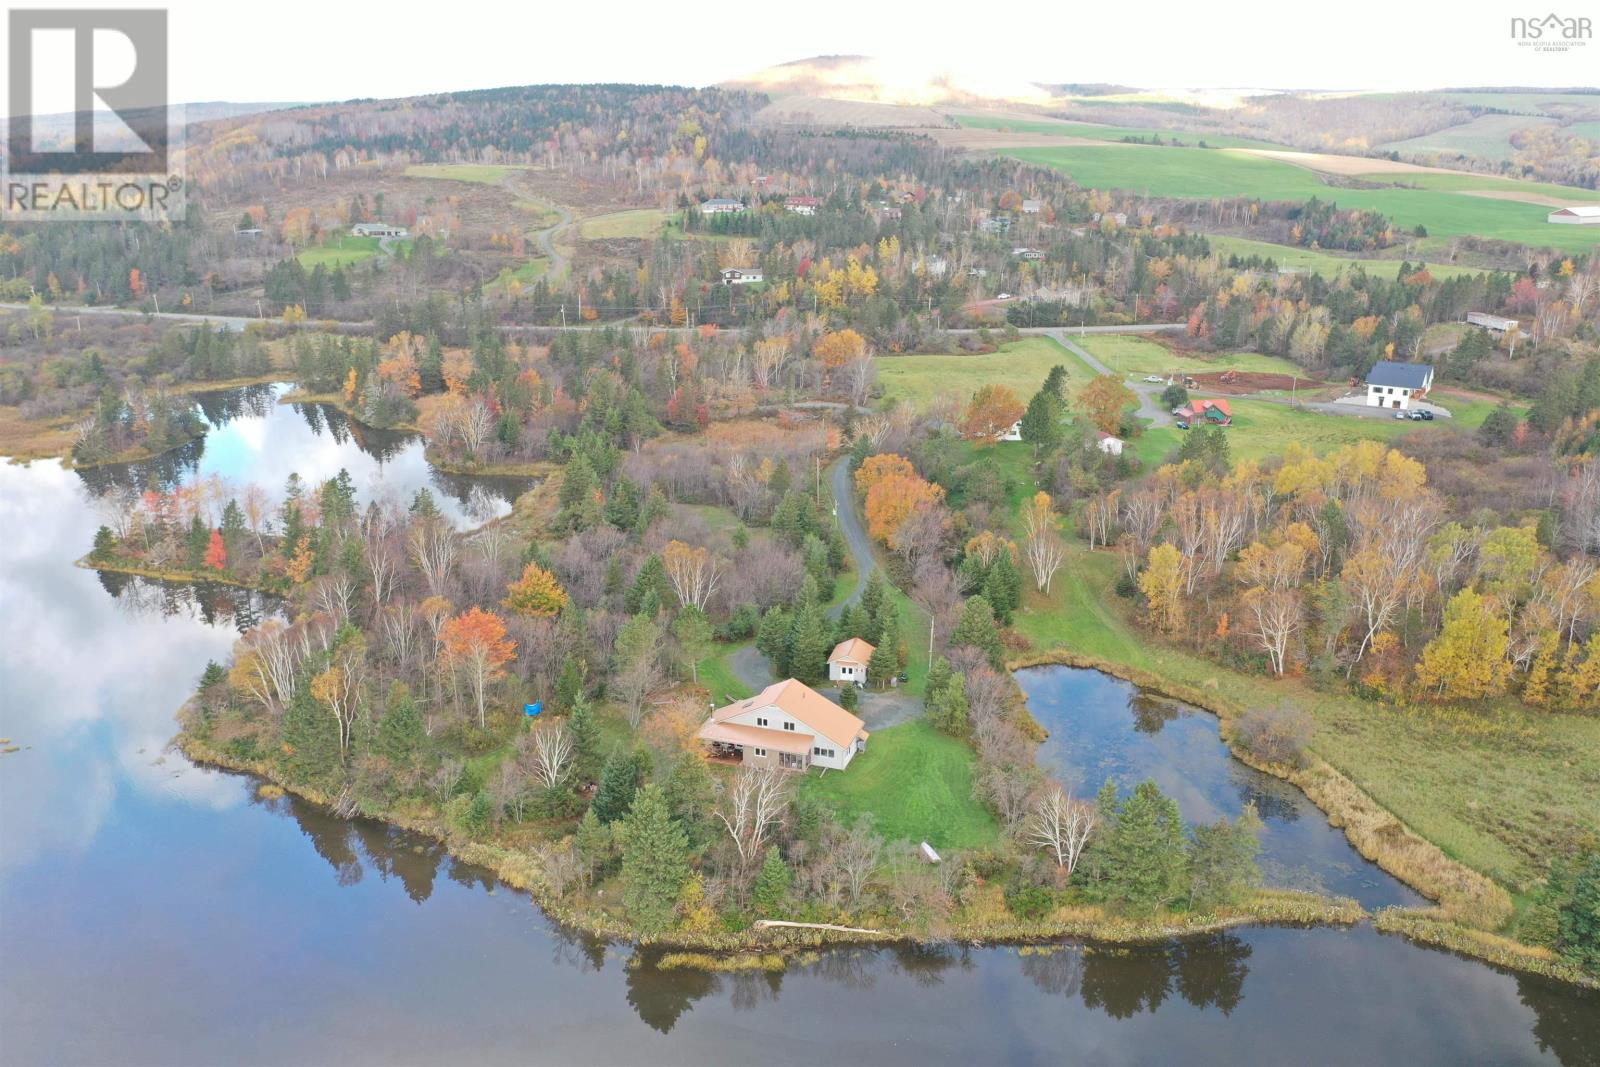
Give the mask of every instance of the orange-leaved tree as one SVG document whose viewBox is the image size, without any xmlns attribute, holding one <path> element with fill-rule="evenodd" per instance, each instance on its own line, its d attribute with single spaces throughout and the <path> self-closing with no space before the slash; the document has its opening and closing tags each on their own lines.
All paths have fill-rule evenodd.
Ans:
<svg viewBox="0 0 1600 1067">
<path fill-rule="evenodd" d="M 1114 375 L 1101 375 L 1094 378 L 1081 389 L 1074 400 L 1074 406 L 1100 430 L 1109 433 L 1115 433 L 1119 427 L 1122 411 L 1127 407 L 1137 402 L 1137 396 Z"/>
<path fill-rule="evenodd" d="M 452 668 L 463 672 L 472 688 L 476 702 L 480 727 L 486 726 L 485 693 L 488 686 L 503 675 L 503 667 L 515 657 L 516 643 L 508 638 L 503 620 L 496 614 L 474 607 L 444 622 L 439 634 L 445 662 Z"/>
<path fill-rule="evenodd" d="M 227 558 L 226 548 L 219 530 L 213 529 L 210 534 L 209 544 L 205 556 L 205 562 L 208 567 L 217 570 L 226 568 Z"/>
<path fill-rule="evenodd" d="M 865 507 L 869 535 L 887 545 L 904 522 L 921 507 L 941 502 L 945 493 L 942 488 L 928 482 L 916 474 L 895 473 L 876 481 L 866 494 Z"/>
<path fill-rule="evenodd" d="M 972 395 L 959 427 L 965 436 L 979 443 L 991 443 L 1022 418 L 1025 408 L 1008 386 L 990 383 L 982 386 Z"/>
</svg>

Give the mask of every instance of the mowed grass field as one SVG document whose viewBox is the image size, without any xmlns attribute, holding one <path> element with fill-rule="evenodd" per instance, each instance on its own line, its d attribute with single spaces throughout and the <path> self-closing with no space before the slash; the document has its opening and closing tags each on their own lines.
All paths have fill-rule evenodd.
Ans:
<svg viewBox="0 0 1600 1067">
<path fill-rule="evenodd" d="M 309 270 L 319 265 L 329 268 L 361 262 L 381 254 L 380 238 L 339 235 L 322 244 L 308 248 L 298 253 L 296 257 L 303 266 Z"/>
<path fill-rule="evenodd" d="M 450 180 L 486 184 L 498 184 L 503 181 L 513 168 L 505 165 L 477 164 L 419 164 L 406 167 L 405 175 L 409 177 Z"/>
<path fill-rule="evenodd" d="M 1123 374 L 1164 374 L 1170 371 L 1199 372 L 1234 370 L 1306 376 L 1306 372 L 1291 361 L 1277 357 L 1248 352 L 1204 354 L 1178 353 L 1158 343 L 1139 336 L 1108 334 L 1086 334 L 1071 339 L 1114 371 Z"/>
<path fill-rule="evenodd" d="M 592 240 L 632 238 L 637 239 L 659 238 L 663 233 L 672 213 L 652 208 L 616 212 L 583 219 L 578 226 L 579 234 L 582 238 Z"/>
<path fill-rule="evenodd" d="M 1181 145 L 1199 147 L 1201 142 L 1210 147 L 1230 147 L 1284 149 L 1290 147 L 1272 142 L 1223 134 L 1141 127 L 1107 125 L 1040 118 L 1035 120 L 976 114 L 959 114 L 953 116 L 962 127 L 1081 138 L 1118 143 L 1130 137 L 1143 138 L 1154 136 L 1169 144 L 1177 140 Z"/>
<path fill-rule="evenodd" d="M 1479 116 L 1468 122 L 1409 139 L 1384 144 L 1379 147 L 1406 153 L 1437 153 L 1443 155 L 1462 154 L 1492 160 L 1509 160 L 1514 152 L 1509 139 L 1514 132 L 1540 126 L 1552 125 L 1553 120 L 1533 116 L 1488 114 Z"/>
<path fill-rule="evenodd" d="M 1302 202 L 1314 196 L 1336 202 L 1342 209 L 1361 208 L 1381 212 L 1403 228 L 1424 225 L 1433 239 L 1473 235 L 1577 251 L 1600 247 L 1600 233 L 1583 232 L 1594 228 L 1550 225 L 1545 220 L 1550 209 L 1545 205 L 1467 195 L 1463 189 L 1516 190 L 1583 203 L 1598 198 L 1590 191 L 1468 175 L 1378 175 L 1374 180 L 1390 182 L 1400 179 L 1418 188 L 1392 186 L 1372 189 L 1336 188 L 1305 167 L 1235 151 L 1108 144 L 1101 146 L 1008 149 L 1003 153 L 1026 162 L 1062 170 L 1087 189 L 1121 189 L 1158 196 L 1204 199 L 1241 196 Z"/>
<path fill-rule="evenodd" d="M 940 733 L 919 719 L 872 733 L 865 751 L 855 756 L 846 772 L 811 773 L 804 776 L 802 788 L 822 801 L 848 825 L 867 812 L 873 816 L 875 831 L 888 840 L 927 841 L 940 851 L 987 846 L 997 842 L 1000 830 L 993 816 L 971 796 L 975 753 L 967 743 Z"/>
<path fill-rule="evenodd" d="M 1207 239 L 1214 253 L 1225 257 L 1230 256 L 1270 258 L 1281 267 L 1295 267 L 1329 278 L 1361 267 L 1369 276 L 1391 278 L 1397 274 L 1401 262 L 1397 259 L 1365 259 L 1238 237 L 1207 234 Z M 1448 278 L 1487 273 L 1483 268 L 1437 264 L 1429 262 L 1426 269 L 1437 278 Z"/>
<path fill-rule="evenodd" d="M 921 408 L 940 398 L 953 397 L 964 403 L 982 385 L 992 383 L 1008 386 L 1024 403 L 1038 390 L 1054 364 L 1066 366 L 1070 388 L 1083 384 L 1092 376 L 1087 367 L 1071 353 L 1048 337 L 1030 336 L 1000 346 L 997 352 L 985 354 L 880 356 L 875 359 L 879 382 L 889 399 L 904 399 Z"/>
</svg>

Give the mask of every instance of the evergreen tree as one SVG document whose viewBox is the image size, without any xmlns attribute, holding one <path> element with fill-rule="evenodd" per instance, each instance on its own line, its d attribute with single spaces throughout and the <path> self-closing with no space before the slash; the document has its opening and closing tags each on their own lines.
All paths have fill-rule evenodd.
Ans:
<svg viewBox="0 0 1600 1067">
<path fill-rule="evenodd" d="M 611 827 L 600 821 L 591 806 L 581 819 L 575 835 L 575 846 L 589 873 L 590 878 L 604 878 L 614 858 L 615 848 L 615 836 Z"/>
<path fill-rule="evenodd" d="M 1150 912 L 1183 898 L 1188 888 L 1188 859 L 1181 820 L 1176 803 L 1164 795 L 1152 780 L 1140 784 L 1129 799 L 1100 809 L 1103 826 L 1099 865 L 1106 896 L 1112 904 L 1137 912 Z"/>
<path fill-rule="evenodd" d="M 572 458 L 565 467 L 562 484 L 558 492 L 559 512 L 558 521 L 567 530 L 584 530 L 596 525 L 602 515 L 602 510 L 597 498 L 600 491 L 598 476 L 588 458 L 580 452 Z"/>
<path fill-rule="evenodd" d="M 692 850 L 699 851 L 711 843 L 715 832 L 711 814 L 715 799 L 715 785 L 708 766 L 700 751 L 692 750 L 680 754 L 674 761 L 663 788 L 671 815 L 683 829 Z"/>
<path fill-rule="evenodd" d="M 950 684 L 953 673 L 947 658 L 941 655 L 935 657 L 931 664 L 924 685 L 925 696 L 930 705 L 943 691 Z"/>
<path fill-rule="evenodd" d="M 812 605 L 796 612 L 789 635 L 787 673 L 807 685 L 818 685 L 827 677 L 827 657 L 832 647 L 826 620 L 820 608 Z"/>
<path fill-rule="evenodd" d="M 1061 441 L 1061 425 L 1062 403 L 1058 395 L 1046 387 L 1037 392 L 1030 400 L 1023 416 L 1020 429 L 1023 440 L 1033 446 L 1035 457 L 1054 448 Z"/>
<path fill-rule="evenodd" d="M 754 885 L 753 898 L 758 911 L 762 917 L 770 918 L 780 914 L 792 882 L 791 872 L 775 846 L 768 851 Z"/>
<path fill-rule="evenodd" d="M 1023 583 L 1021 575 L 1009 551 L 1000 551 L 989 569 L 983 585 L 983 596 L 990 602 L 991 608 L 1002 623 L 1009 625 L 1014 613 L 1021 603 Z"/>
<path fill-rule="evenodd" d="M 866 613 L 868 618 L 875 622 L 882 611 L 887 598 L 885 585 L 881 571 L 875 568 L 869 576 L 860 599 L 860 606 Z"/>
<path fill-rule="evenodd" d="M 966 736 L 970 726 L 969 714 L 970 709 L 965 690 L 965 679 L 963 674 L 958 673 L 951 676 L 938 691 L 936 696 L 930 696 L 927 702 L 927 713 L 930 724 L 940 731 L 952 736 Z"/>
<path fill-rule="evenodd" d="M 91 558 L 96 561 L 105 561 L 114 557 L 116 550 L 116 539 L 111 529 L 105 525 L 101 525 L 97 530 L 94 538 Z"/>
<path fill-rule="evenodd" d="M 637 754 L 618 749 L 605 762 L 591 806 L 601 822 L 608 825 L 621 819 L 627 814 L 639 790 L 642 776 L 641 759 Z"/>
<path fill-rule="evenodd" d="M 660 787 L 652 784 L 640 790 L 621 826 L 623 903 L 631 919 L 645 933 L 659 933 L 671 925 L 682 889 L 691 876 L 687 840 L 683 830 L 673 820 Z"/>
<path fill-rule="evenodd" d="M 281 723 L 281 733 L 287 769 L 298 781 L 325 782 L 338 774 L 341 764 L 339 735 L 335 719 L 310 695 L 309 687 L 301 686 L 285 710 Z"/>
<path fill-rule="evenodd" d="M 598 724 L 595 720 L 590 703 L 580 688 L 573 698 L 567 728 L 574 747 L 574 771 L 579 781 L 585 783 L 595 780 L 600 765 L 599 756 L 600 741 Z"/>
<path fill-rule="evenodd" d="M 859 694 L 856 686 L 849 683 L 844 683 L 841 688 L 838 702 L 841 707 L 848 711 L 855 713 L 859 704 Z"/>
<path fill-rule="evenodd" d="M 1253 804 L 1248 804 L 1236 820 L 1221 819 L 1214 824 L 1194 826 L 1189 850 L 1190 896 L 1192 905 L 1204 908 L 1239 903 L 1260 884 L 1261 874 L 1257 858 L 1261 849 L 1260 836 L 1262 825 Z"/>
<path fill-rule="evenodd" d="M 886 687 L 897 674 L 899 665 L 895 650 L 897 634 L 892 630 L 886 628 L 878 634 L 868 665 L 868 678 L 881 689 Z"/>
<path fill-rule="evenodd" d="M 563 659 L 554 690 L 554 708 L 559 711 L 573 711 L 584 692 L 584 686 L 581 667 L 576 656 L 569 652 Z"/>
<path fill-rule="evenodd" d="M 658 554 L 651 554 L 644 562 L 624 598 L 624 607 L 629 615 L 647 614 L 651 617 L 658 613 L 662 604 L 666 602 L 671 592 L 671 588 L 662 559 Z"/>
<path fill-rule="evenodd" d="M 402 683 L 395 683 L 390 694 L 388 710 L 379 722 L 373 747 L 376 754 L 399 766 L 413 765 L 418 761 L 426 741 L 425 725 L 409 689 Z"/>
<path fill-rule="evenodd" d="M 1600 977 L 1600 851 L 1592 850 L 1581 860 L 1566 900 L 1560 908 L 1557 917 L 1557 950 L 1566 959 L 1593 975 Z"/>
<path fill-rule="evenodd" d="M 959 647 L 967 646 L 977 648 L 985 653 L 991 665 L 997 670 L 1004 666 L 1003 650 L 992 607 L 984 596 L 978 595 L 966 599 L 960 619 L 951 639 L 952 646 Z"/>
<path fill-rule="evenodd" d="M 632 480 L 625 476 L 618 479 L 613 488 L 604 510 L 605 519 L 610 524 L 620 530 L 631 531 L 638 522 L 641 509 L 641 496 L 639 488 Z"/>
<path fill-rule="evenodd" d="M 784 609 L 776 605 L 768 609 L 762 619 L 756 635 L 756 647 L 768 660 L 774 674 L 780 677 L 789 675 L 789 662 L 788 643 L 792 620 Z"/>
</svg>

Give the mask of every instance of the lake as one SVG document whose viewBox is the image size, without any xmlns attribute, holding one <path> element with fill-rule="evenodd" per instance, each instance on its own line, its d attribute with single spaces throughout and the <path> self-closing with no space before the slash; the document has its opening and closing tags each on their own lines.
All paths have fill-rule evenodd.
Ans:
<svg viewBox="0 0 1600 1067">
<path fill-rule="evenodd" d="M 173 716 L 208 660 L 224 660 L 240 628 L 274 606 L 236 591 L 101 577 L 75 566 L 99 521 L 94 494 L 118 481 L 42 462 L 0 469 L 0 738 L 20 750 L 0 757 L 0 1060 L 9 1063 L 555 1063 L 854 1062 L 1595 1063 L 1600 997 L 1376 933 L 1373 929 L 1256 929 L 1128 951 L 1067 945 L 1047 954 L 1013 948 L 849 949 L 803 958 L 782 974 L 711 975 L 657 968 L 649 955 L 565 933 L 519 893 L 425 841 L 374 823 L 342 821 L 294 799 L 260 800 L 249 778 L 198 769 L 164 748 L 176 729 Z M 1047 693 L 1024 672 L 1036 713 L 1104 717 L 1104 726 L 1053 729 L 1045 755 L 1064 771 L 1080 766 L 1089 792 L 1108 769 L 1118 779 L 1194 777 L 1193 796 L 1171 785 L 1190 818 L 1232 813 L 1248 794 L 1268 818 L 1268 867 L 1374 899 L 1407 891 L 1313 843 L 1328 827 L 1312 807 L 1285 814 L 1296 793 L 1264 804 L 1253 781 L 1206 754 L 1205 716 L 1167 707 L 1159 730 L 1113 729 L 1117 716 L 1136 724 L 1126 690 L 1070 675 Z M 464 522 L 475 494 L 506 508 L 507 487 L 441 480 L 409 437 L 377 457 L 371 438 L 316 411 L 268 403 L 220 415 L 184 470 L 279 487 L 290 470 L 315 481 L 349 468 L 365 503 L 376 484 L 404 499 L 426 484 Z M 1170 768 L 1143 750 L 1170 744 Z"/>
</svg>

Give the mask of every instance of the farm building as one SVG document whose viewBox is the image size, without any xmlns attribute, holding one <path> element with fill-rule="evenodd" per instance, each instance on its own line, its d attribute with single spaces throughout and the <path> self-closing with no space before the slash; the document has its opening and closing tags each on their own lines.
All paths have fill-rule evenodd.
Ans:
<svg viewBox="0 0 1600 1067">
<path fill-rule="evenodd" d="M 741 201 L 727 198 L 713 198 L 700 203 L 699 210 L 702 215 L 727 214 L 741 212 L 746 208 Z"/>
<path fill-rule="evenodd" d="M 403 238 L 407 236 L 408 232 L 405 228 L 381 223 L 363 223 L 355 223 L 351 228 L 351 237 Z"/>
<path fill-rule="evenodd" d="M 715 710 L 697 733 L 713 758 L 802 771 L 812 766 L 843 770 L 857 753 L 864 750 L 869 735 L 862 720 L 797 680 L 789 679 L 773 683 L 757 695 Z"/>
<path fill-rule="evenodd" d="M 785 210 L 794 213 L 808 216 L 815 215 L 821 204 L 821 198 L 813 196 L 790 196 L 785 198 L 784 203 Z"/>
<path fill-rule="evenodd" d="M 1550 212 L 1547 218 L 1547 222 L 1558 224 L 1593 225 L 1600 225 L 1600 205 L 1584 205 L 1580 206 L 1564 207 Z"/>
<path fill-rule="evenodd" d="M 828 657 L 829 680 L 864 685 L 867 679 L 868 666 L 875 646 L 859 638 L 850 638 L 838 643 Z"/>
<path fill-rule="evenodd" d="M 1125 442 L 1114 435 L 1101 431 L 1096 432 L 1096 447 L 1105 454 L 1121 457 Z"/>
<path fill-rule="evenodd" d="M 1409 408 L 1411 401 L 1419 398 L 1429 390 L 1433 379 L 1432 365 L 1384 361 L 1379 361 L 1367 375 L 1367 406 L 1405 410 Z"/>
<path fill-rule="evenodd" d="M 739 285 L 764 282 L 764 271 L 760 268 L 747 268 L 728 268 L 720 271 L 721 282 L 727 285 Z"/>
<path fill-rule="evenodd" d="M 1021 211 L 1025 214 L 1040 214 L 1043 208 L 1043 201 L 1040 199 L 1024 199 L 1021 204 Z"/>
<path fill-rule="evenodd" d="M 1186 422 L 1193 423 L 1202 420 L 1212 425 L 1230 426 L 1232 421 L 1231 409 L 1225 399 L 1198 398 L 1173 412 L 1177 417 Z"/>
<path fill-rule="evenodd" d="M 1019 442 L 1023 440 L 1021 430 L 1021 420 L 1017 420 L 1008 428 L 995 435 L 995 440 L 1003 442 Z"/>
<path fill-rule="evenodd" d="M 1502 334 L 1518 326 L 1518 322 L 1514 319 L 1481 312 L 1468 312 L 1465 319 L 1467 324 L 1477 326 L 1495 334 Z"/>
</svg>

